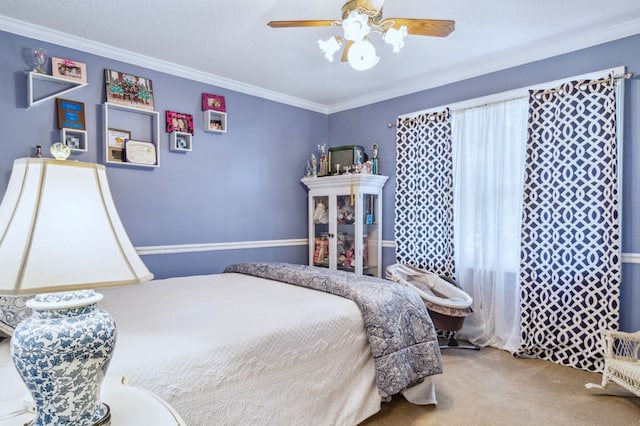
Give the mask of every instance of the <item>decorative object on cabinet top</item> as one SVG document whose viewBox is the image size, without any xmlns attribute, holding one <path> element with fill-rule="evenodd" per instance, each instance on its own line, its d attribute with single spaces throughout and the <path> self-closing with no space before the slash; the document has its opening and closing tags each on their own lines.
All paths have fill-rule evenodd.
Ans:
<svg viewBox="0 0 640 426">
<path fill-rule="evenodd" d="M 52 76 L 82 83 L 87 83 L 87 77 L 86 64 L 66 59 L 52 57 Z"/>
<path fill-rule="evenodd" d="M 175 131 L 183 133 L 189 133 L 194 136 L 194 129 L 193 116 L 190 114 L 181 113 L 172 111 L 166 111 L 166 132 L 170 133 Z"/>
<path fill-rule="evenodd" d="M 226 112 L 225 98 L 222 96 L 204 93 L 202 93 L 202 111 L 211 110 L 222 112 Z"/>
<path fill-rule="evenodd" d="M 154 110 L 154 103 L 152 83 L 149 79 L 113 70 L 105 69 L 105 79 L 107 102 L 137 108 L 148 110 Z"/>
<path fill-rule="evenodd" d="M 321 161 L 318 161 L 315 153 L 307 160 L 305 172 L 305 177 L 318 177 L 335 176 L 343 174 L 378 174 L 378 144 L 372 144 L 373 158 L 370 159 L 362 146 L 356 145 L 349 145 L 329 148 L 327 157 L 326 152 L 326 144 L 318 145 L 319 157 Z"/>
</svg>

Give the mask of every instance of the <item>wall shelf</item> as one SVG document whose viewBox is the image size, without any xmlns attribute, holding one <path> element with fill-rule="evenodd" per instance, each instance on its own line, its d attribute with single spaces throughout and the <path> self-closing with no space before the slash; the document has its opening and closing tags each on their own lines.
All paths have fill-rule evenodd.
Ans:
<svg viewBox="0 0 640 426">
<path fill-rule="evenodd" d="M 224 112 L 212 110 L 204 110 L 203 115 L 204 131 L 212 133 L 226 133 L 227 129 L 227 114 Z"/>
<path fill-rule="evenodd" d="M 192 135 L 189 133 L 175 131 L 171 132 L 170 139 L 170 151 L 177 152 L 188 152 L 192 151 Z"/>
<path fill-rule="evenodd" d="M 72 153 L 76 153 L 87 152 L 88 150 L 87 131 L 83 130 L 67 128 L 61 128 L 61 141 L 70 147 Z"/>
<path fill-rule="evenodd" d="M 28 73 L 27 82 L 27 98 L 28 108 L 38 105 L 48 100 L 76 90 L 88 85 L 88 83 L 81 83 L 58 77 L 57 77 L 32 71 Z M 46 94 L 39 95 L 35 93 L 41 91 L 45 86 L 50 88 Z"/>
<path fill-rule="evenodd" d="M 159 137 L 160 133 L 159 120 L 159 113 L 156 111 L 137 108 L 128 106 L 105 102 L 103 108 L 104 144 L 105 164 L 110 165 L 116 164 L 119 165 L 152 168 L 160 167 L 160 154 Z M 126 142 L 124 140 L 118 147 L 110 145 L 110 129 L 127 129 L 118 131 L 127 131 L 131 141 L 139 141 L 148 146 L 152 145 L 155 152 L 155 162 L 136 162 L 127 161 L 125 153 Z M 139 154 L 136 158 L 140 158 Z"/>
</svg>

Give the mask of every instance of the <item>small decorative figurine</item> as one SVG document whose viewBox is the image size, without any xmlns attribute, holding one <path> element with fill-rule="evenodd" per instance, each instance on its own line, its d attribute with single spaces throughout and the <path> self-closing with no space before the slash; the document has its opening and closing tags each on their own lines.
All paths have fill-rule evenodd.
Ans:
<svg viewBox="0 0 640 426">
<path fill-rule="evenodd" d="M 39 145 L 37 145 L 36 148 L 35 157 L 37 158 L 41 158 L 43 156 L 42 151 L 42 147 Z"/>
<path fill-rule="evenodd" d="M 311 164 L 309 160 L 307 160 L 305 171 L 305 177 L 311 177 L 312 173 L 312 171 Z"/>
<path fill-rule="evenodd" d="M 320 152 L 320 167 L 318 175 L 320 176 L 324 176 L 328 174 L 328 163 L 326 153 L 326 144 L 321 144 L 323 145 L 318 145 L 318 149 Z"/>
<path fill-rule="evenodd" d="M 315 154 L 313 154 L 312 153 L 311 158 L 312 176 L 315 177 L 317 176 L 317 160 Z"/>
<path fill-rule="evenodd" d="M 315 224 L 327 224 L 328 222 L 328 215 L 327 210 L 323 202 L 322 201 L 318 201 L 313 214 L 313 219 Z"/>
<path fill-rule="evenodd" d="M 371 161 L 372 169 L 372 174 L 377 175 L 379 166 L 378 165 L 378 144 L 374 143 L 372 146 L 372 157 Z"/>
</svg>

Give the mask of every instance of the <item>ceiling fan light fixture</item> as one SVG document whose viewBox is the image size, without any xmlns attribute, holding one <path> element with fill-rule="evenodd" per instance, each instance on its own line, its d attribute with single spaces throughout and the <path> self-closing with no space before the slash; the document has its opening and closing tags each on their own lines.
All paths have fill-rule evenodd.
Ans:
<svg viewBox="0 0 640 426">
<path fill-rule="evenodd" d="M 348 53 L 348 62 L 353 69 L 360 71 L 364 71 L 370 69 L 376 65 L 380 59 L 376 54 L 375 48 L 372 43 L 367 40 L 352 43 Z"/>
<path fill-rule="evenodd" d="M 344 46 L 340 62 L 349 62 L 353 69 L 360 70 L 368 70 L 377 64 L 380 58 L 376 55 L 376 51 L 369 39 L 369 33 L 374 32 L 379 33 L 383 41 L 391 45 L 394 53 L 398 53 L 404 46 L 407 35 L 439 37 L 446 37 L 455 30 L 455 20 L 401 18 L 383 18 L 383 6 L 386 0 L 345 0 L 342 10 L 341 20 L 316 19 L 279 21 L 270 21 L 267 25 L 273 28 L 314 27 L 336 27 L 341 26 L 343 30 L 342 36 L 338 35 L 326 40 L 318 40 L 318 44 L 327 59 L 333 63 L 335 52 Z"/>
<path fill-rule="evenodd" d="M 397 53 L 403 48 L 405 43 L 404 41 L 408 33 L 406 26 L 401 26 L 400 29 L 390 28 L 384 32 L 383 37 L 384 41 L 389 44 L 393 46 L 393 52 Z"/>
<path fill-rule="evenodd" d="M 363 40 L 370 32 L 370 28 L 368 24 L 369 17 L 365 14 L 361 14 L 355 11 L 352 11 L 347 18 L 342 21 L 342 26 L 344 30 L 344 38 L 355 42 L 359 42 Z"/>
<path fill-rule="evenodd" d="M 341 45 L 340 40 L 339 42 L 338 37 L 334 36 L 324 41 L 321 39 L 318 40 L 318 44 L 320 48 L 329 62 L 333 62 L 334 58 L 334 54 L 340 49 Z"/>
</svg>

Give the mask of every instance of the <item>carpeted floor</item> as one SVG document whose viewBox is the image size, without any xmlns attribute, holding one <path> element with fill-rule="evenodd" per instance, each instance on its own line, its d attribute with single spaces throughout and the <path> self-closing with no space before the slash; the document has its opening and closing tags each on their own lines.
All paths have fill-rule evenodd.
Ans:
<svg viewBox="0 0 640 426">
<path fill-rule="evenodd" d="M 515 358 L 508 352 L 492 348 L 483 348 L 479 351 L 455 349 L 443 350 L 444 373 L 436 377 L 437 406 L 417 406 L 410 404 L 400 396 L 396 396 L 390 403 L 384 403 L 380 412 L 363 422 L 360 426 L 461 425 L 489 425 L 493 426 L 508 425 L 640 425 L 640 398 L 632 397 L 594 396 L 585 389 L 584 384 L 589 382 L 600 383 L 601 375 L 558 365 L 547 361 Z"/>
</svg>

